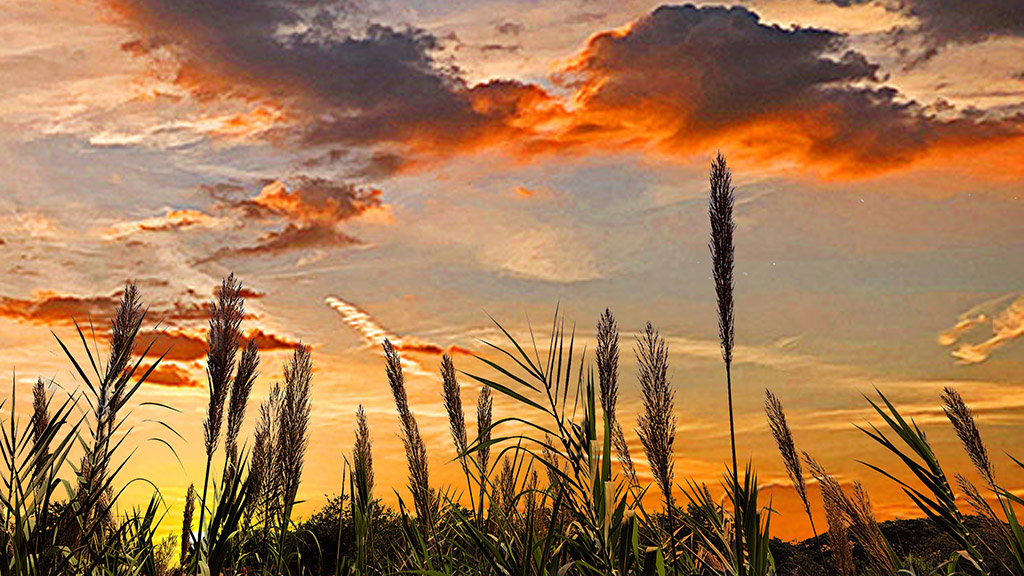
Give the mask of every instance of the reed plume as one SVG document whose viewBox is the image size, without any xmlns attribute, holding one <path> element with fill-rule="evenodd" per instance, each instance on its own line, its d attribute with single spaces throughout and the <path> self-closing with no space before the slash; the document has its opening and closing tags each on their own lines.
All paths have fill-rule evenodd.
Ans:
<svg viewBox="0 0 1024 576">
<path fill-rule="evenodd" d="M 806 485 L 799 456 L 796 450 L 791 431 L 788 425 L 783 407 L 780 401 L 770 390 L 765 389 L 765 409 L 770 428 L 781 455 L 787 472 L 804 508 L 805 512 L 808 517 L 816 545 L 818 544 L 818 534 L 814 522 L 807 493 Z M 822 564 L 824 567 L 824 559 L 822 555 Z M 818 545 L 819 554 L 822 548 Z"/>
<path fill-rule="evenodd" d="M 617 324 L 610 310 L 606 308 L 597 325 L 597 346 L 595 354 L 599 378 L 601 408 L 613 423 L 616 419 L 615 414 L 618 392 L 618 367 L 619 353 L 618 346 L 619 336 Z"/>
<path fill-rule="evenodd" d="M 824 506 L 828 531 L 828 539 L 833 561 L 840 576 L 854 576 L 854 567 L 847 526 L 842 509 L 833 499 L 824 499 Z M 818 547 L 820 552 L 821 548 L 819 543 Z"/>
<path fill-rule="evenodd" d="M 50 421 L 50 416 L 48 410 L 48 401 L 45 384 L 41 376 L 33 386 L 33 415 L 32 420 L 33 442 L 38 446 L 43 440 L 43 435 Z"/>
<path fill-rule="evenodd" d="M 515 505 L 515 476 L 512 462 L 507 456 L 502 459 L 500 471 L 498 475 L 496 484 L 498 499 L 500 503 L 499 507 L 504 517 L 504 523 L 507 525 L 511 524 Z"/>
<path fill-rule="evenodd" d="M 478 443 L 480 447 L 476 452 L 477 463 L 480 470 L 480 478 L 478 522 L 483 522 L 484 500 L 488 478 L 488 468 L 489 464 L 491 432 L 493 401 L 490 389 L 487 385 L 483 385 L 478 396 L 477 407 L 477 425 Z"/>
<path fill-rule="evenodd" d="M 238 436 L 245 418 L 248 401 L 253 386 L 258 374 L 258 368 L 260 359 L 255 339 L 249 341 L 243 351 L 231 389 L 228 409 L 226 439 L 225 444 L 227 453 L 226 457 L 228 474 L 234 474 L 238 465 Z"/>
<path fill-rule="evenodd" d="M 735 223 L 733 219 L 734 191 L 731 182 L 731 173 L 722 154 L 718 153 L 709 171 L 710 191 L 709 216 L 711 228 L 710 249 L 718 310 L 718 321 L 721 350 L 726 370 L 732 456 L 733 485 L 739 486 L 731 376 L 731 366 L 734 342 L 734 260 L 735 250 L 733 242 Z M 740 576 L 743 576 L 744 568 L 742 560 L 742 530 L 735 530 L 735 546 Z M 737 520 L 742 517 L 738 499 L 734 498 L 734 516 Z"/>
<path fill-rule="evenodd" d="M 257 514 L 257 521 L 261 526 L 261 538 L 265 544 L 270 532 L 277 523 L 279 494 L 282 483 L 279 473 L 281 469 L 280 460 L 277 455 L 277 424 L 279 408 L 282 397 L 279 383 L 275 383 L 271 388 L 267 400 L 260 404 L 259 419 L 255 428 L 252 455 L 250 461 L 249 475 L 252 483 L 252 494 L 250 499 L 253 504 L 246 511 L 246 525 L 251 526 L 253 514 Z"/>
<path fill-rule="evenodd" d="M 645 330 L 638 338 L 636 353 L 638 364 L 638 379 L 640 383 L 644 412 L 638 418 L 638 432 L 655 480 L 669 505 L 672 501 L 672 488 L 674 461 L 673 447 L 676 431 L 676 418 L 674 414 L 674 392 L 668 378 L 668 350 L 665 341 L 649 321 Z"/>
<path fill-rule="evenodd" d="M 198 542 L 202 542 L 205 514 L 207 507 L 207 492 L 213 455 L 217 447 L 223 422 L 224 408 L 230 389 L 240 335 L 239 328 L 244 315 L 243 302 L 241 296 L 241 283 L 236 281 L 231 273 L 222 283 L 216 299 L 212 304 L 209 321 L 209 329 L 207 341 L 207 370 L 209 394 L 209 400 L 206 417 L 203 422 L 204 434 L 204 442 L 207 458 L 200 512 Z"/>
<path fill-rule="evenodd" d="M 974 415 L 961 396 L 955 389 L 946 386 L 942 395 L 944 405 L 943 410 L 953 426 L 964 448 L 978 472 L 992 490 L 996 490 L 996 485 L 993 466 L 990 460 L 985 446 L 981 438 Z"/>
<path fill-rule="evenodd" d="M 399 354 L 390 341 L 386 338 L 383 344 L 386 360 L 386 371 L 399 416 L 402 429 L 402 439 L 409 469 L 409 480 L 415 507 L 420 518 L 428 527 L 433 521 L 432 504 L 433 498 L 429 484 L 428 463 L 425 445 L 418 428 L 417 422 L 409 407 L 405 382 Z"/>
<path fill-rule="evenodd" d="M 1002 522 L 974 484 L 961 474 L 957 474 L 956 479 L 957 483 L 963 492 L 970 507 L 974 510 L 975 514 L 982 518 L 987 525 L 1005 537 L 1009 535 L 1007 525 Z"/>
<path fill-rule="evenodd" d="M 106 374 L 101 385 L 101 416 L 106 419 L 106 434 L 112 433 L 116 422 L 116 414 L 120 407 L 127 383 L 126 368 L 136 348 L 136 338 L 145 314 L 142 308 L 141 296 L 135 283 L 127 283 L 112 323 L 111 330 L 111 345 Z"/>
<path fill-rule="evenodd" d="M 117 426 L 117 413 L 122 403 L 128 377 L 126 367 L 135 349 L 135 339 L 144 316 L 140 294 L 135 283 L 126 284 L 111 324 L 111 342 L 108 363 L 103 377 L 95 391 L 96 398 L 93 404 L 95 427 L 92 432 L 92 445 L 82 457 L 78 473 L 78 484 L 75 498 L 81 508 L 82 520 L 76 525 L 62 527 L 70 541 L 76 541 L 84 533 L 91 532 L 95 527 L 107 524 L 112 518 L 110 504 L 113 494 L 107 482 L 107 466 L 111 459 L 110 440 Z"/>
<path fill-rule="evenodd" d="M 241 295 L 241 283 L 236 281 L 232 273 L 222 283 L 217 300 L 213 304 L 210 312 L 207 355 L 207 370 L 209 389 L 209 400 L 206 419 L 204 421 L 204 437 L 207 456 L 211 458 L 217 447 L 223 422 L 224 406 L 229 394 L 234 370 L 240 335 L 240 324 L 245 315 Z"/>
<path fill-rule="evenodd" d="M 853 498 L 846 495 L 838 481 L 826 471 L 824 467 L 804 451 L 804 459 L 821 489 L 826 508 L 831 507 L 841 512 L 844 520 L 854 536 L 863 548 L 871 566 L 877 573 L 892 576 L 898 576 L 901 567 L 898 563 L 888 542 L 878 527 L 868 495 L 859 482 L 854 482 Z"/>
<path fill-rule="evenodd" d="M 618 393 L 619 330 L 616 321 L 610 310 L 606 308 L 597 326 L 597 339 L 596 358 L 599 380 L 601 405 L 609 421 L 612 437 L 612 442 L 631 488 L 639 485 L 623 429 L 616 416 L 616 408 Z"/>
<path fill-rule="evenodd" d="M 372 455 L 372 444 L 365 412 L 363 406 L 359 405 L 357 412 L 356 441 L 353 450 L 354 467 L 357 475 L 361 475 L 361 482 L 357 483 L 361 491 L 365 486 L 365 493 L 359 494 L 360 500 L 367 502 L 374 484 L 374 473 Z"/>
<path fill-rule="evenodd" d="M 190 484 L 187 492 L 183 514 L 183 520 L 181 536 L 181 549 L 180 562 L 183 567 L 188 555 L 192 538 L 192 525 L 196 495 L 194 484 Z"/>
<path fill-rule="evenodd" d="M 46 429 L 50 424 L 49 402 L 46 396 L 46 385 L 41 377 L 32 386 L 32 443 L 37 454 L 36 467 L 36 475 L 41 475 L 49 455 L 49 449 L 46 445 Z"/>
<path fill-rule="evenodd" d="M 443 354 L 440 372 L 442 377 L 444 405 L 449 418 L 450 430 L 457 455 L 465 472 L 468 477 L 468 465 L 463 455 L 467 451 L 468 441 L 465 418 L 461 396 L 461 388 L 457 380 L 453 361 L 448 354 Z"/>
<path fill-rule="evenodd" d="M 280 406 L 277 456 L 282 467 L 281 476 L 285 510 L 289 511 L 295 501 L 304 465 L 304 461 L 309 438 L 308 432 L 311 410 L 311 388 L 313 371 L 309 346 L 300 345 L 296 346 L 291 361 L 284 367 L 284 380 L 283 399 Z"/>
<path fill-rule="evenodd" d="M 644 412 L 638 418 L 638 432 L 654 478 L 664 497 L 670 528 L 670 536 L 674 561 L 675 543 L 675 532 L 673 494 L 674 456 L 673 448 L 676 432 L 676 418 L 674 414 L 674 392 L 668 378 L 668 349 L 665 341 L 649 321 L 644 331 L 638 338 L 635 350 L 638 366 L 638 378 L 641 389 Z"/>
</svg>

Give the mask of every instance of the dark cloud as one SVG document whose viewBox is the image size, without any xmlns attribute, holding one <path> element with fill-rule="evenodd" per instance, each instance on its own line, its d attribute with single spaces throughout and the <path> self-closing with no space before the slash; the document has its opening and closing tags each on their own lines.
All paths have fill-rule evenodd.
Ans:
<svg viewBox="0 0 1024 576">
<path fill-rule="evenodd" d="M 233 202 L 232 206 L 245 212 L 247 217 L 265 219 L 280 219 L 299 225 L 333 225 L 356 216 L 371 208 L 381 206 L 379 190 L 361 187 L 347 183 L 337 183 L 323 178 L 297 177 L 291 182 L 291 190 L 282 182 L 273 182 L 265 186 L 258 195 Z"/>
<path fill-rule="evenodd" d="M 360 244 L 358 239 L 334 228 L 317 225 L 304 226 L 293 224 L 289 224 L 282 229 L 269 232 L 263 236 L 254 244 L 235 247 L 223 247 L 202 262 L 238 257 L 273 256 L 297 251 L 348 247 Z"/>
<path fill-rule="evenodd" d="M 1024 37 L 1024 7 L 1019 0 L 818 0 L 844 7 L 872 3 L 881 5 L 891 11 L 897 11 L 915 19 L 917 23 L 916 31 L 923 35 L 928 52 L 926 56 L 932 55 L 940 48 L 951 43 L 967 44 L 980 42 L 995 37 Z"/>
<path fill-rule="evenodd" d="M 505 20 L 494 25 L 494 30 L 498 35 L 513 36 L 518 36 L 525 30 L 525 26 L 520 22 Z"/>
<path fill-rule="evenodd" d="M 483 54 L 496 53 L 505 53 L 510 54 L 519 52 L 521 48 L 519 44 L 508 44 L 510 45 L 494 43 L 480 45 L 479 49 Z"/>
<path fill-rule="evenodd" d="M 819 167 L 829 174 L 863 175 L 905 165 L 935 151 L 1020 141 L 1022 122 L 932 109 L 913 102 L 882 83 L 877 66 L 846 46 L 845 36 L 829 30 L 766 25 L 747 8 L 664 6 L 627 27 L 596 34 L 557 79 L 575 92 L 567 99 L 534 84 L 501 79 L 470 86 L 456 68 L 438 60 L 446 41 L 419 29 L 366 24 L 353 27 L 332 2 L 261 0 L 107 0 L 141 37 L 133 51 L 159 50 L 174 53 L 181 65 L 176 81 L 201 97 L 234 96 L 274 102 L 283 109 L 289 142 L 314 157 L 313 164 L 351 158 L 353 148 L 372 155 L 359 174 L 379 178 L 486 147 L 526 160 L 542 154 L 581 154 L 599 150 L 652 149 L 682 157 L 720 147 L 768 161 Z M 244 204 L 256 214 L 271 212 L 282 222 L 256 243 L 220 254 L 280 253 L 292 247 L 345 246 L 354 240 L 336 228 L 336 220 L 352 209 L 343 191 L 336 201 L 336 216 L 310 220 L 299 215 L 307 203 L 300 198 L 296 207 L 261 206 L 257 197 Z M 905 0 L 896 8 L 913 13 L 935 37 L 961 41 L 1016 31 L 1021 13 L 1007 14 L 1008 1 L 984 0 L 993 9 L 971 8 L 967 28 L 954 38 L 947 16 L 977 5 L 966 1 Z M 984 12 L 1000 15 L 1000 26 Z"/>
<path fill-rule="evenodd" d="M 231 187 L 219 187 L 209 189 L 219 203 L 218 210 L 239 212 L 243 223 L 254 220 L 267 223 L 272 227 L 251 245 L 225 246 L 205 260 L 215 260 L 223 258 L 281 254 L 296 251 L 344 247 L 360 244 L 359 240 L 339 229 L 342 223 L 373 209 L 382 207 L 380 190 L 318 178 L 296 177 L 290 189 L 284 183 L 275 181 L 264 186 L 260 193 L 252 197 L 239 197 L 239 189 Z"/>
<path fill-rule="evenodd" d="M 479 139 L 495 118 L 479 114 L 457 70 L 434 59 L 444 41 L 422 30 L 369 24 L 353 30 L 333 3 L 303 1 L 286 3 L 273 0 L 108 0 L 108 5 L 142 37 L 129 46 L 137 55 L 160 49 L 175 54 L 181 65 L 175 80 L 203 98 L 230 95 L 274 101 L 285 105 L 301 126 L 299 138 L 308 145 L 336 144 L 357 145 L 388 143 L 411 144 L 429 148 L 453 141 L 442 135 L 455 132 L 465 141 L 473 131 Z"/>
<path fill-rule="evenodd" d="M 575 88 L 580 119 L 573 140 L 587 142 L 617 134 L 621 137 L 645 137 L 670 150 L 685 150 L 704 145 L 730 145 L 764 158 L 783 157 L 826 166 L 832 173 L 879 170 L 908 163 L 928 151 L 942 146 L 960 146 L 1021 137 L 1020 121 L 990 121 L 976 115 L 944 119 L 879 82 L 877 68 L 858 53 L 846 48 L 844 36 L 828 30 L 765 25 L 756 14 L 742 7 L 687 7 L 661 7 L 626 30 L 595 35 L 578 58 L 565 71 L 566 82 Z"/>
</svg>

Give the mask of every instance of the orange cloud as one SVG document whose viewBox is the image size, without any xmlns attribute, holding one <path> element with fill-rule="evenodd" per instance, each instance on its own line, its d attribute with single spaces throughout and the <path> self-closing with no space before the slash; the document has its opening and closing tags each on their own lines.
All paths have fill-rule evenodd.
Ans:
<svg viewBox="0 0 1024 576">
<path fill-rule="evenodd" d="M 243 226 L 257 220 L 270 228 L 252 244 L 240 246 L 225 246 L 204 260 L 262 255 L 275 255 L 294 251 L 343 247 L 360 244 L 359 240 L 341 230 L 341 225 L 346 221 L 364 214 L 375 214 L 381 210 L 386 220 L 386 210 L 382 203 L 380 190 L 335 182 L 321 178 L 296 177 L 290 189 L 284 182 L 276 181 L 266 184 L 256 196 L 237 197 L 242 190 L 235 187 L 215 187 L 207 190 L 219 203 L 217 208 L 228 213 L 233 212 Z"/>
<path fill-rule="evenodd" d="M 149 375 L 146 380 L 146 384 L 176 388 L 199 388 L 203 385 L 197 380 L 193 376 L 188 370 L 176 364 L 164 361 L 162 361 Z M 136 371 L 136 375 L 140 376 L 150 369 L 151 365 L 140 365 Z"/>
<path fill-rule="evenodd" d="M 473 355 L 473 352 L 465 348 L 458 346 L 450 346 L 446 348 L 435 344 L 416 341 L 417 340 L 410 341 L 407 339 L 395 347 L 397 351 L 439 356 L 446 353 L 450 354 Z"/>
<path fill-rule="evenodd" d="M 796 165 L 828 178 L 863 177 L 924 162 L 966 167 L 965 155 L 991 155 L 996 149 L 1005 166 L 1024 166 L 1024 116 L 923 106 L 883 83 L 878 66 L 847 46 L 845 36 L 829 30 L 768 25 L 746 7 L 663 6 L 626 27 L 597 33 L 555 72 L 553 80 L 571 93 L 566 97 L 525 81 L 497 80 L 470 86 L 454 69 L 434 60 L 444 41 L 422 30 L 370 25 L 359 36 L 333 37 L 302 13 L 269 0 L 207 0 L 191 10 L 159 0 L 107 0 L 115 15 L 142 38 L 125 48 L 139 54 L 171 54 L 180 65 L 174 80 L 200 98 L 231 96 L 268 106 L 265 111 L 237 120 L 243 134 L 252 122 L 294 144 L 322 153 L 323 146 L 365 149 L 386 160 L 386 170 L 420 169 L 455 155 L 496 148 L 521 161 L 548 155 L 639 150 L 684 159 L 721 148 L 737 157 L 768 165 Z M 323 223 L 328 206 L 306 206 L 277 186 L 253 199 L 251 205 L 292 219 L 295 229 L 266 236 L 262 243 L 275 252 L 292 236 L 298 241 L 344 244 L 342 236 L 297 229 Z M 259 253 L 259 245 L 243 249 L 243 253 Z"/>
<path fill-rule="evenodd" d="M 119 295 L 81 297 L 44 290 L 39 290 L 32 293 L 31 298 L 23 299 L 0 296 L 0 316 L 16 320 L 40 325 L 59 324 L 70 324 L 74 318 L 85 323 L 90 317 L 105 318 L 113 312 L 118 303 Z"/>
<path fill-rule="evenodd" d="M 139 351 L 144 350 L 152 343 L 148 356 L 158 357 L 166 353 L 165 359 L 173 361 L 184 362 L 200 360 L 205 358 L 207 351 L 207 336 L 205 331 L 190 329 L 169 329 L 165 331 L 144 333 L 140 338 Z M 243 332 L 243 340 L 255 340 L 260 351 L 264 352 L 294 349 L 300 342 L 287 337 L 272 333 L 260 328 L 254 328 Z"/>
<path fill-rule="evenodd" d="M 203 212 L 195 210 L 167 210 L 164 215 L 137 221 L 120 223 L 110 228 L 105 237 L 111 240 L 122 239 L 143 232 L 157 232 L 186 229 L 196 227 L 213 227 L 220 223 L 220 219 L 211 216 Z"/>
</svg>

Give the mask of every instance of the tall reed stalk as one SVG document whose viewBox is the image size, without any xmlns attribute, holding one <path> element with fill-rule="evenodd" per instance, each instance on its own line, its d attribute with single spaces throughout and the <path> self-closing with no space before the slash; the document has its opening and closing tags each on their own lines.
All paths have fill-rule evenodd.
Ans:
<svg viewBox="0 0 1024 576">
<path fill-rule="evenodd" d="M 731 182 L 731 173 L 727 166 L 725 158 L 720 152 L 713 162 L 709 173 L 710 189 L 709 215 L 711 227 L 711 240 L 709 246 L 712 262 L 718 312 L 718 320 L 721 349 L 726 371 L 732 457 L 733 484 L 739 487 L 731 374 L 731 369 L 734 341 L 734 261 L 735 251 L 733 241 L 735 223 L 733 219 L 734 191 Z M 745 569 L 742 541 L 742 530 L 735 531 L 735 546 L 739 575 L 743 576 Z M 737 524 L 742 516 L 738 500 L 734 497 L 734 517 Z"/>
</svg>

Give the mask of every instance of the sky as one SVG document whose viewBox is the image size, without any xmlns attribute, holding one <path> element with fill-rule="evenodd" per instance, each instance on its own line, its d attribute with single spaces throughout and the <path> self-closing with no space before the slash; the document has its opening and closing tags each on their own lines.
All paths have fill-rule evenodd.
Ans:
<svg viewBox="0 0 1024 576">
<path fill-rule="evenodd" d="M 55 392 L 78 384 L 54 337 L 75 338 L 72 318 L 95 321 L 101 342 L 125 281 L 136 281 L 150 307 L 144 335 L 171 351 L 137 399 L 173 405 L 180 414 L 137 405 L 130 444 L 140 447 L 123 476 L 154 478 L 176 520 L 189 482 L 203 482 L 202 420 L 208 395 L 203 361 L 208 303 L 221 279 L 233 271 L 246 286 L 246 337 L 259 339 L 263 361 L 251 404 L 265 397 L 294 345 L 311 345 L 315 369 L 311 435 L 298 515 L 307 514 L 343 488 L 343 461 L 351 448 L 356 407 L 365 405 L 373 437 L 379 496 L 392 503 L 405 493 L 405 464 L 379 343 L 387 335 L 403 344 L 412 407 L 426 438 L 434 486 L 461 485 L 440 396 L 440 352 L 450 350 L 460 371 L 493 376 L 473 354 L 489 354 L 480 340 L 501 342 L 491 316 L 520 338 L 547 331 L 556 306 L 577 329 L 579 350 L 592 350 L 598 315 L 610 307 L 623 330 L 619 418 L 628 424 L 641 408 L 631 347 L 648 319 L 667 338 L 677 403 L 676 477 L 717 484 L 729 458 L 728 418 L 707 242 L 707 167 L 718 150 L 727 156 L 736 188 L 736 341 L 734 379 L 740 459 L 752 458 L 780 516 L 771 525 L 783 539 L 810 535 L 762 414 L 765 387 L 782 400 L 797 442 L 845 482 L 863 481 L 881 519 L 920 515 L 905 495 L 858 461 L 898 466 L 853 424 L 877 421 L 864 397 L 879 389 L 923 426 L 948 470 L 974 474 L 941 411 L 942 387 L 954 386 L 974 408 L 999 475 L 1024 453 L 1024 10 L 1018 0 L 780 0 L 670 5 L 642 0 L 0 0 L 0 363 L 22 397 L 41 375 Z M 649 479 L 637 434 L 626 428 L 642 477 Z M 529 414 L 499 398 L 495 417 Z M 463 376 L 464 404 L 474 406 L 478 388 Z M 152 488 L 134 483 L 127 494 L 140 499 Z"/>
</svg>

